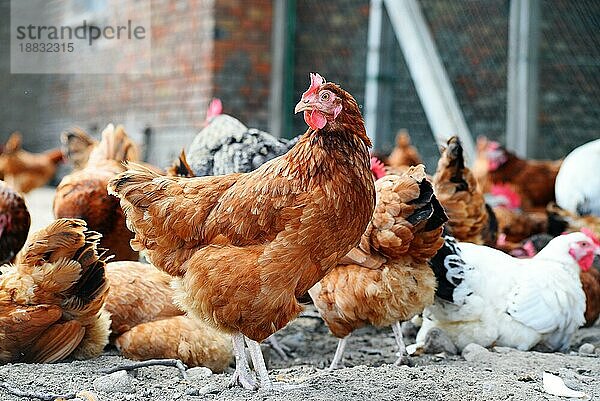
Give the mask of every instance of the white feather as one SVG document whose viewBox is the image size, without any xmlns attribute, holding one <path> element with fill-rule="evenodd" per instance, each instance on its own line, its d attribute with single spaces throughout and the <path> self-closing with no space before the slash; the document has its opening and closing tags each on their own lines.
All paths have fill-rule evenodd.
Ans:
<svg viewBox="0 0 600 401">
<path fill-rule="evenodd" d="M 467 265 L 460 275 L 449 263 L 445 263 L 448 282 L 461 275 L 463 279 L 453 293 L 454 303 L 439 301 L 425 310 L 423 326 L 417 337 L 417 343 L 423 342 L 427 331 L 433 327 L 443 328 L 460 350 L 471 342 L 485 346 L 498 345 L 527 350 L 541 342 L 554 349 L 565 349 L 568 345 L 572 335 L 584 322 L 585 298 L 579 277 L 579 268 L 568 252 L 568 241 L 578 240 L 582 233 L 575 233 L 552 240 L 538 257 L 530 259 L 517 259 L 495 249 L 468 243 L 459 243 L 460 256 Z"/>
<path fill-rule="evenodd" d="M 555 182 L 555 188 L 556 202 L 560 207 L 573 213 L 577 213 L 577 206 L 581 205 L 590 210 L 593 215 L 600 216 L 600 173 L 600 139 L 587 143 L 573 150 L 564 160 L 561 166 Z"/>
</svg>

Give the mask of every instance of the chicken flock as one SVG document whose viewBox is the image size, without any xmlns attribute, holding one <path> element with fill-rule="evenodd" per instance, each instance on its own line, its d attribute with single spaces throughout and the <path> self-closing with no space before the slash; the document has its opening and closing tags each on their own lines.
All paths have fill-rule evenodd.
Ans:
<svg viewBox="0 0 600 401">
<path fill-rule="evenodd" d="M 61 134 L 62 148 L 35 155 L 22 149 L 20 134 L 13 134 L 0 152 L 0 264 L 0 362 L 52 362 L 68 358 L 84 359 L 99 356 L 109 343 L 130 359 L 176 358 L 190 366 L 205 366 L 220 373 L 235 362 L 232 384 L 253 390 L 285 387 L 270 378 L 259 344 L 267 339 L 276 343 L 276 333 L 299 315 L 305 302 L 311 302 L 339 342 L 330 369 L 340 367 L 348 335 L 363 326 L 391 327 L 398 349 L 397 365 L 409 362 L 400 323 L 422 315 L 416 346 L 423 346 L 431 328 L 442 329 L 460 350 L 470 343 L 507 346 L 525 350 L 542 346 L 551 351 L 566 351 L 573 335 L 580 326 L 594 324 L 600 313 L 600 267 L 595 256 L 600 254 L 600 182 L 583 181 L 578 173 L 582 160 L 600 170 L 600 140 L 590 142 L 560 161 L 533 161 L 521 159 L 495 142 L 479 138 L 477 158 L 470 170 L 459 139 L 452 136 L 444 146 L 434 175 L 429 177 L 406 131 L 399 133 L 395 150 L 383 162 L 371 157 L 369 140 L 359 106 L 351 94 L 317 74 L 310 74 L 311 84 L 295 107 L 309 127 L 305 133 L 288 142 L 247 126 L 223 113 L 221 102 L 211 103 L 204 128 L 166 171 L 140 161 L 138 148 L 121 125 L 107 124 L 99 142 L 77 127 Z M 26 193 L 48 182 L 65 159 L 73 168 L 58 185 L 53 205 L 55 221 L 42 230 L 30 234 L 31 217 L 27 209 Z"/>
</svg>

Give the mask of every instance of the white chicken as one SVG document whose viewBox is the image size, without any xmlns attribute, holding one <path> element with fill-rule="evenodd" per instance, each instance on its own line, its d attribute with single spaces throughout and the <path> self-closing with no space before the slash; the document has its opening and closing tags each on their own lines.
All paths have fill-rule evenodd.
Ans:
<svg viewBox="0 0 600 401">
<path fill-rule="evenodd" d="M 598 139 L 587 143 L 575 149 L 564 159 L 557 176 L 555 184 L 555 191 L 556 203 L 563 209 L 579 215 L 590 215 L 600 216 L 600 174 L 596 173 L 592 174 L 584 174 L 585 171 L 600 172 L 600 139 Z"/>
<path fill-rule="evenodd" d="M 447 237 L 444 245 L 430 263 L 438 280 L 435 303 L 423 312 L 423 324 L 417 336 L 417 346 L 424 343 L 427 332 L 435 326 L 445 331 L 460 350 L 470 343 L 476 343 L 483 346 L 499 345 L 528 350 L 539 344 L 551 350 L 566 350 L 573 334 L 584 323 L 585 297 L 579 276 L 580 269 L 586 270 L 591 267 L 595 255 L 600 249 L 593 239 L 580 232 L 556 237 L 532 259 L 517 259 L 495 249 L 469 243 L 458 243 L 451 237 Z"/>
</svg>

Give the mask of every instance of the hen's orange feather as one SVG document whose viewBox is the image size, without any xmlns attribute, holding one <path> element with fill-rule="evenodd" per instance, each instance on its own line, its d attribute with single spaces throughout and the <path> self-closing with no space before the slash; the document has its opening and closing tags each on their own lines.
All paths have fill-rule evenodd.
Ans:
<svg viewBox="0 0 600 401">
<path fill-rule="evenodd" d="M 436 286 L 435 275 L 426 262 L 443 244 L 442 227 L 447 218 L 435 197 L 431 185 L 426 179 L 424 169 L 422 165 L 410 169 L 402 176 L 388 175 L 376 181 L 377 203 L 371 222 L 362 237 L 360 245 L 352 250 L 344 260 L 355 262 L 347 265 L 339 264 L 314 287 L 309 292 L 321 315 L 334 335 L 342 339 L 354 330 L 367 324 L 378 326 L 389 326 L 396 322 L 410 319 L 432 303 Z"/>
<path fill-rule="evenodd" d="M 104 273 L 105 260 L 96 253 L 100 235 L 86 229 L 85 221 L 62 219 L 33 234 L 29 242 L 18 256 L 15 265 L 6 265 L 0 277 L 0 361 L 5 362 L 23 361 L 28 362 L 52 362 L 71 355 L 77 358 L 87 358 L 99 355 L 108 341 L 109 316 L 102 308 L 107 291 Z"/>
<path fill-rule="evenodd" d="M 108 181 L 117 174 L 125 170 L 122 161 L 136 161 L 138 156 L 137 146 L 129 139 L 122 126 L 115 127 L 110 123 L 103 132 L 101 141 L 92 151 L 86 166 L 82 169 L 65 176 L 57 188 L 53 206 L 55 218 L 79 218 L 85 220 L 90 228 L 102 234 L 101 245 L 115 255 L 115 260 L 138 260 L 138 253 L 130 248 L 129 241 L 134 236 L 126 227 L 124 215 L 117 198 L 108 194 L 107 189 Z"/>
<path fill-rule="evenodd" d="M 9 139 L 3 151 L 0 155 L 0 171 L 4 176 L 6 183 L 19 192 L 25 193 L 42 186 L 49 182 L 55 174 L 59 163 L 63 161 L 64 157 L 60 149 L 55 149 L 47 151 L 43 153 L 31 153 L 21 149 L 21 138 L 19 133 L 14 133 Z"/>
<path fill-rule="evenodd" d="M 137 233 L 132 243 L 135 249 L 146 249 L 154 265 L 174 276 L 178 276 L 179 302 L 188 312 L 204 317 L 221 330 L 228 332 L 241 332 L 251 339 L 262 341 L 294 318 L 302 308 L 296 300 L 319 280 L 355 245 L 370 219 L 374 204 L 374 185 L 369 168 L 368 139 L 357 103 L 349 94 L 334 84 L 326 83 L 321 87 L 332 92 L 342 100 L 342 112 L 322 129 L 308 131 L 286 155 L 273 159 L 251 173 L 199 178 L 164 177 L 137 166 L 111 180 L 109 188 L 119 196 L 130 227 Z"/>
<path fill-rule="evenodd" d="M 170 286 L 171 277 L 151 265 L 132 261 L 110 262 L 106 266 L 106 278 L 111 288 L 105 302 L 105 308 L 111 315 L 112 324 L 110 332 L 114 335 L 119 335 L 140 324 L 184 314 L 173 303 L 173 290 Z"/>
<path fill-rule="evenodd" d="M 222 372 L 228 367 L 232 360 L 232 351 L 231 340 L 229 336 L 219 332 L 202 321 L 184 316 L 178 316 L 141 324 L 118 337 L 116 341 L 117 348 L 122 352 L 125 357 L 136 360 L 144 360 L 158 358 L 170 358 L 179 359 L 189 367 L 198 366 L 204 366 L 209 368 L 214 372 Z"/>
<path fill-rule="evenodd" d="M 449 232 L 458 240 L 473 243 L 495 245 L 497 230 L 493 213 L 486 205 L 483 194 L 479 188 L 474 176 L 466 165 L 460 140 L 456 137 L 451 137 L 439 160 L 436 172 L 433 179 L 434 189 L 437 197 L 444 208 L 449 218 L 448 227 Z"/>
</svg>

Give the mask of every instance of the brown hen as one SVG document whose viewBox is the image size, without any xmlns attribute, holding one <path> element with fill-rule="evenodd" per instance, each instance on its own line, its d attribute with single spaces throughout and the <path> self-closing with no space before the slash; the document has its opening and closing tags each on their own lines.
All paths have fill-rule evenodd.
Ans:
<svg viewBox="0 0 600 401">
<path fill-rule="evenodd" d="M 543 210 L 549 202 L 554 201 L 555 197 L 554 185 L 562 160 L 555 161 L 543 160 L 528 160 L 519 158 L 513 153 L 507 150 L 498 143 L 493 141 L 487 141 L 485 151 L 483 155 L 487 161 L 487 175 L 490 185 L 510 183 L 521 198 L 523 209 L 527 211 L 538 211 Z"/>
<path fill-rule="evenodd" d="M 0 180 L 0 266 L 7 263 L 12 262 L 25 243 L 31 223 L 30 214 L 28 210 L 23 197 L 4 182 Z"/>
<path fill-rule="evenodd" d="M 31 153 L 26 151 L 21 148 L 21 135 L 17 132 L 13 133 L 4 147 L 4 151 L 0 155 L 0 171 L 3 173 L 5 182 L 20 193 L 27 193 L 48 183 L 54 176 L 58 166 L 64 159 L 63 155 L 60 149 L 55 149 L 42 153 Z"/>
<path fill-rule="evenodd" d="M 309 291 L 315 305 L 331 331 L 340 341 L 330 369 L 335 369 L 341 360 L 347 337 L 356 329 L 369 324 L 381 327 L 392 326 L 399 349 L 401 362 L 405 350 L 399 322 L 407 320 L 422 312 L 425 307 L 433 303 L 436 284 L 435 276 L 427 262 L 443 244 L 442 231 L 447 217 L 433 193 L 433 188 L 426 178 L 423 166 L 411 167 L 403 176 L 389 175 L 376 181 L 377 203 L 371 222 L 363 235 L 359 246 L 353 249 L 342 261 L 350 264 L 339 264 Z"/>
<path fill-rule="evenodd" d="M 174 305 L 173 300 L 174 292 L 170 286 L 171 277 L 151 265 L 133 261 L 109 262 L 106 267 L 106 277 L 111 289 L 105 301 L 105 308 L 111 315 L 112 322 L 111 327 L 111 334 L 117 336 L 124 333 L 140 324 L 175 316 L 183 315 L 183 312 Z"/>
<path fill-rule="evenodd" d="M 110 318 L 102 307 L 108 289 L 104 274 L 105 261 L 97 251 L 100 234 L 87 230 L 84 220 L 60 219 L 34 234 L 17 258 L 15 265 L 4 265 L 0 280 L 0 362 L 53 362 L 71 356 L 81 359 L 98 356 L 108 341 Z"/>
<path fill-rule="evenodd" d="M 92 150 L 98 145 L 98 141 L 89 136 L 85 131 L 78 127 L 74 127 L 61 134 L 61 141 L 63 149 L 63 152 L 69 161 L 73 166 L 73 170 L 76 171 L 80 170 L 86 167 Z"/>
<path fill-rule="evenodd" d="M 179 359 L 189 367 L 196 366 L 204 366 L 209 368 L 214 372 L 222 372 L 228 367 L 232 360 L 232 349 L 230 336 L 218 331 L 202 320 L 190 318 L 186 316 L 177 316 L 141 324 L 134 327 L 117 338 L 115 344 L 125 357 L 136 360 L 145 360 L 159 358 L 170 358 Z"/>
<path fill-rule="evenodd" d="M 272 387 L 258 344 L 296 317 L 303 307 L 296 301 L 327 273 L 358 242 L 372 215 L 374 204 L 374 185 L 369 166 L 368 139 L 358 105 L 352 96 L 335 84 L 327 83 L 317 74 L 312 74 L 310 87 L 296 107 L 296 112 L 302 111 L 310 128 L 288 153 L 267 162 L 252 172 L 200 178 L 165 177 L 136 166 L 111 180 L 109 187 L 120 199 L 130 227 L 137 233 L 132 243 L 136 250 L 146 249 L 154 265 L 177 278 L 179 304 L 193 315 L 204 317 L 218 329 L 233 334 L 237 365 L 234 380 L 246 388 L 256 388 L 258 384 L 251 376 L 243 349 L 245 336 L 262 388 Z"/>
<path fill-rule="evenodd" d="M 396 137 L 396 145 L 392 152 L 387 159 L 387 164 L 393 168 L 401 168 L 415 166 L 422 163 L 422 159 L 418 151 L 411 143 L 410 136 L 406 130 L 400 130 Z"/>
<path fill-rule="evenodd" d="M 229 365 L 232 355 L 230 337 L 218 332 L 203 321 L 182 316 L 183 312 L 174 305 L 173 300 L 174 291 L 170 286 L 171 277 L 148 264 L 130 261 L 111 262 L 106 265 L 106 278 L 111 288 L 105 302 L 105 308 L 111 315 L 111 333 L 117 346 L 126 357 L 139 360 L 173 358 L 180 359 L 188 366 L 205 366 L 214 371 L 222 371 Z"/>
<path fill-rule="evenodd" d="M 138 148 L 128 137 L 122 126 L 115 127 L 110 123 L 102 133 L 102 140 L 91 153 L 86 167 L 65 176 L 57 188 L 54 200 L 53 210 L 56 218 L 79 218 L 85 220 L 90 228 L 102 234 L 101 245 L 115 255 L 115 260 L 135 260 L 139 259 L 138 252 L 131 249 L 129 242 L 134 236 L 126 227 L 125 217 L 117 198 L 107 193 L 108 180 L 126 169 L 121 162 L 138 160 Z"/>
<path fill-rule="evenodd" d="M 495 245 L 497 230 L 496 220 L 492 210 L 486 205 L 483 194 L 479 188 L 473 175 L 465 164 L 462 145 L 458 137 L 454 136 L 448 140 L 447 146 L 442 153 L 433 180 L 433 186 L 437 198 L 444 208 L 449 218 L 447 228 L 450 234 L 460 241 L 484 244 Z"/>
</svg>

